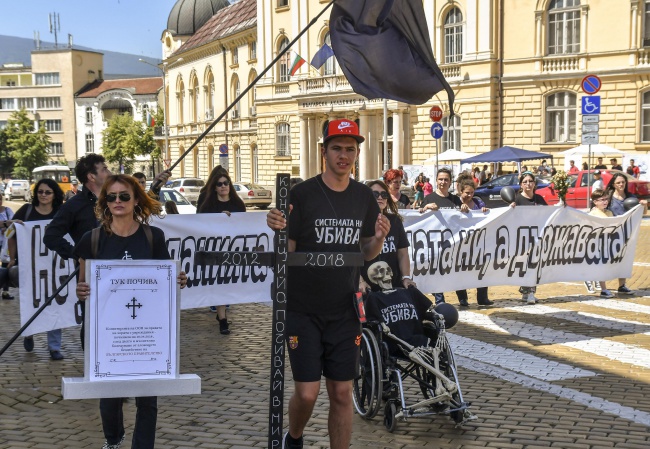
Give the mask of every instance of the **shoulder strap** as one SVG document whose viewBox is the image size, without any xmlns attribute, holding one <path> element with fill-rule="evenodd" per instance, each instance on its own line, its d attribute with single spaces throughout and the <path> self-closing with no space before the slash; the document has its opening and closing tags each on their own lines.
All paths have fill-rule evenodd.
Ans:
<svg viewBox="0 0 650 449">
<path fill-rule="evenodd" d="M 31 204 L 32 203 L 28 204 L 25 216 L 25 220 L 29 220 L 30 215 L 33 209 L 33 205 Z"/>
<path fill-rule="evenodd" d="M 150 249 L 151 258 L 153 258 L 153 251 L 154 253 L 153 246 L 153 237 L 151 229 L 149 225 L 143 223 L 142 226 L 143 226 L 143 230 L 145 234 L 147 241 L 149 245 Z"/>
<path fill-rule="evenodd" d="M 91 230 L 91 254 L 93 259 L 96 259 L 98 253 L 99 245 L 99 241 L 101 228 L 98 227 Z"/>
</svg>

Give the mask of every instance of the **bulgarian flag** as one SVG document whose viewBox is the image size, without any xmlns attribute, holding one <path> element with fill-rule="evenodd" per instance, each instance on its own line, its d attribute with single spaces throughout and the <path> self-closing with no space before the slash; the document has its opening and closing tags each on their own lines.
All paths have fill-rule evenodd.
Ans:
<svg viewBox="0 0 650 449">
<path fill-rule="evenodd" d="M 153 116 L 151 115 L 149 111 L 147 111 L 146 120 L 147 126 L 151 127 L 155 126 L 155 120 Z"/>
<path fill-rule="evenodd" d="M 293 76 L 306 61 L 299 55 L 296 52 L 296 55 L 294 59 L 289 72 L 290 76 Z"/>
</svg>

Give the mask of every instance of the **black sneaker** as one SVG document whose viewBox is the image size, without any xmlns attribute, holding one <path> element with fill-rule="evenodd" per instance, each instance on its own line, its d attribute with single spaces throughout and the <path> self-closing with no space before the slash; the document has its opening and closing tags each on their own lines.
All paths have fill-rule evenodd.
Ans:
<svg viewBox="0 0 650 449">
<path fill-rule="evenodd" d="M 6 291 L 5 290 L 2 294 L 2 299 L 7 300 L 13 300 L 14 298 L 14 296 L 10 294 Z"/>
<path fill-rule="evenodd" d="M 50 355 L 52 360 L 63 360 L 64 358 L 60 351 L 56 351 L 50 351 Z"/>
<path fill-rule="evenodd" d="M 219 322 L 220 332 L 223 335 L 228 335 L 230 334 L 229 325 L 226 317 L 223 319 L 218 319 Z"/>
<path fill-rule="evenodd" d="M 620 287 L 619 287 L 617 291 L 619 294 L 623 294 L 632 295 L 635 293 L 624 285 Z"/>
<path fill-rule="evenodd" d="M 478 302 L 478 305 L 483 306 L 490 306 L 494 304 L 494 302 L 488 299 L 482 302 Z"/>
<path fill-rule="evenodd" d="M 27 352 L 32 352 L 34 348 L 34 343 L 33 336 L 27 336 L 29 337 L 25 337 L 23 342 L 24 348 Z"/>
<path fill-rule="evenodd" d="M 284 435 L 282 441 L 282 449 L 303 449 L 303 438 L 302 435 L 299 439 L 295 439 L 289 435 L 289 434 L 288 430 Z"/>
<path fill-rule="evenodd" d="M 460 306 L 463 307 L 468 307 L 470 306 L 467 300 L 460 300 L 459 303 Z"/>
</svg>

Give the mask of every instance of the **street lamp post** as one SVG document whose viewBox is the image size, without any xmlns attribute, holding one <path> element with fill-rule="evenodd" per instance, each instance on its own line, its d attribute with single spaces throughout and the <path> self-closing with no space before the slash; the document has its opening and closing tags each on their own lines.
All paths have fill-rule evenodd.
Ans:
<svg viewBox="0 0 650 449">
<path fill-rule="evenodd" d="M 166 78 L 166 74 L 168 69 L 173 65 L 182 61 L 183 60 L 182 56 L 175 61 L 171 64 L 164 62 L 161 64 L 162 68 L 158 65 L 153 64 L 139 57 L 139 61 L 148 65 L 155 67 L 161 71 L 163 79 L 163 130 L 165 137 L 165 157 L 169 157 L 169 129 L 167 121 L 167 99 Z"/>
</svg>

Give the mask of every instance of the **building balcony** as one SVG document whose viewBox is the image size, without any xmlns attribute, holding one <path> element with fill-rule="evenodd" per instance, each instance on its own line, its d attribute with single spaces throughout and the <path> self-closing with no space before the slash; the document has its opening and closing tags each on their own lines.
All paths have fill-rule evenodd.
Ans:
<svg viewBox="0 0 650 449">
<path fill-rule="evenodd" d="M 575 72 L 585 69 L 581 67 L 581 57 L 577 55 L 562 55 L 560 56 L 548 56 L 543 58 L 541 62 L 541 71 L 548 74 L 553 73 L 558 73 Z"/>
<path fill-rule="evenodd" d="M 461 66 L 458 64 L 446 64 L 441 66 L 440 67 L 441 71 L 443 75 L 447 81 L 453 80 L 455 78 L 460 78 L 461 74 Z"/>
</svg>

